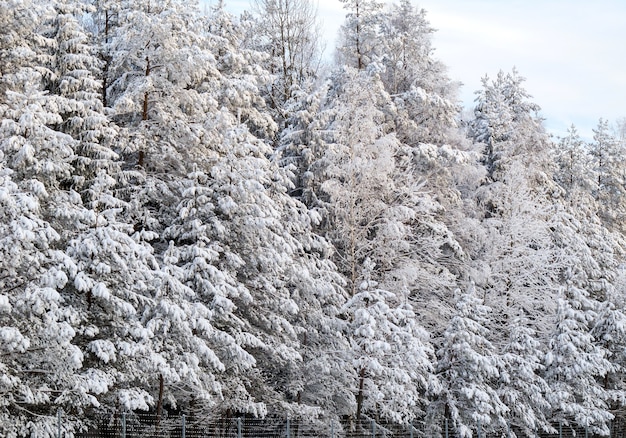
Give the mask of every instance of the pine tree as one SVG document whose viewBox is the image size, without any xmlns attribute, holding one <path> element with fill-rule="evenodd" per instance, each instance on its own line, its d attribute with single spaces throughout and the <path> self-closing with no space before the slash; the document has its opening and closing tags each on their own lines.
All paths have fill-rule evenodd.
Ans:
<svg viewBox="0 0 626 438">
<path fill-rule="evenodd" d="M 149 308 L 154 307 L 155 291 L 159 291 L 158 280 L 155 274 L 158 264 L 148 243 L 155 236 L 147 232 L 135 232 L 132 226 L 117 218 L 129 206 L 113 194 L 116 181 L 101 171 L 91 186 L 91 206 L 82 219 L 85 225 L 67 245 L 66 253 L 72 260 L 74 268 L 65 292 L 68 300 L 81 311 L 77 329 L 79 333 L 76 342 L 82 348 L 85 359 L 83 374 L 91 378 L 99 391 L 99 401 L 104 409 L 146 410 L 153 406 L 157 391 L 152 383 L 155 373 L 155 353 L 151 346 L 152 333 L 144 326 L 141 316 Z"/>
<path fill-rule="evenodd" d="M 327 141 L 331 140 L 332 135 L 327 128 L 333 115 L 333 110 L 329 108 L 329 91 L 330 83 L 326 81 L 317 86 L 310 84 L 312 89 L 300 89 L 295 92 L 293 98 L 286 107 L 290 115 L 287 124 L 287 128 L 282 131 L 275 157 L 285 170 L 291 172 L 293 185 L 290 194 L 300 200 L 310 208 L 314 209 L 321 205 L 319 199 L 321 181 L 319 171 L 315 166 L 320 164 L 325 152 Z"/>
<path fill-rule="evenodd" d="M 626 399 L 626 387 L 624 384 L 624 373 L 626 369 L 623 352 L 626 345 L 626 315 L 624 315 L 622 298 L 619 294 L 614 292 L 606 298 L 606 301 L 602 302 L 598 309 L 598 315 L 591 332 L 593 337 L 601 348 L 608 352 L 607 357 L 610 361 L 612 365 L 612 370 L 606 374 L 602 382 L 603 388 L 607 391 L 609 408 L 612 413 L 618 411 Z M 615 427 L 614 423 L 611 427 Z"/>
<path fill-rule="evenodd" d="M 228 377 L 217 376 L 215 386 L 219 388 L 218 395 L 223 398 L 220 382 L 237 379 L 251 372 L 256 363 L 255 359 L 245 348 L 251 344 L 256 346 L 263 343 L 259 340 L 239 333 L 247 330 L 248 325 L 235 315 L 236 302 L 250 305 L 253 299 L 250 293 L 229 268 L 230 263 L 241 269 L 240 257 L 220 244 L 219 237 L 226 229 L 216 214 L 215 193 L 208 176 L 199 170 L 189 175 L 178 209 L 178 217 L 172 225 L 165 230 L 165 235 L 170 241 L 170 247 L 164 254 L 165 269 L 185 287 L 177 293 L 173 288 L 162 298 L 171 300 L 176 307 L 185 309 L 182 320 L 190 322 L 191 341 L 202 354 L 196 361 L 198 365 L 207 366 L 220 374 L 228 370 Z M 199 400 L 205 409 L 215 405 L 219 400 Z M 246 412 L 245 408 L 236 405 L 234 394 L 226 394 L 239 411 Z M 225 385 L 226 390 L 234 390 L 241 384 L 237 382 L 233 385 Z M 164 324 L 170 324 L 168 316 L 160 317 Z M 193 347 L 188 354 L 195 354 Z"/>
<path fill-rule="evenodd" d="M 509 410 L 507 417 L 508 425 L 522 431 L 527 436 L 531 436 L 540 430 L 550 433 L 556 432 L 550 423 L 551 418 L 547 415 L 550 411 L 550 404 L 547 400 L 551 389 L 545 380 L 541 377 L 541 373 L 544 369 L 542 345 L 536 338 L 536 332 L 529 326 L 530 320 L 522 317 L 511 322 L 507 328 L 509 338 L 500 357 L 500 367 L 499 386 L 497 390 L 499 397 Z"/>
<path fill-rule="evenodd" d="M 377 28 L 379 24 L 383 3 L 373 0 L 341 0 L 345 8 L 348 12 L 345 22 L 341 29 L 341 39 L 336 53 L 338 66 L 346 66 L 360 70 L 364 70 L 371 62 L 376 61 L 375 56 L 375 47 L 377 39 Z"/>
<path fill-rule="evenodd" d="M 50 76 L 48 51 L 54 43 L 43 35 L 41 31 L 42 23 L 53 13 L 53 9 L 47 4 L 34 0 L 14 0 L 10 1 L 3 1 L 0 5 L 1 16 L 0 23 L 3 27 L 2 42 L 0 46 L 0 93 L 1 98 L 0 103 L 5 103 L 6 91 L 14 89 L 17 84 L 24 83 L 27 79 L 21 76 L 32 70 L 36 71 L 39 75 L 39 79 Z"/>
<path fill-rule="evenodd" d="M 398 291 L 393 293 L 380 288 L 376 282 L 365 277 L 358 290 L 342 309 L 350 323 L 348 328 L 350 336 L 352 363 L 354 369 L 356 393 L 355 419 L 360 422 L 366 414 L 373 417 L 379 415 L 388 420 L 399 423 L 409 422 L 422 414 L 428 401 L 426 396 L 439 390 L 439 385 L 433 374 L 434 351 L 424 329 L 417 324 L 415 314 L 405 295 Z M 365 261 L 365 268 L 373 270 L 374 264 L 370 261 Z"/>
<path fill-rule="evenodd" d="M 600 207 L 598 213 L 608 227 L 614 229 L 623 231 L 622 224 L 625 212 L 623 203 L 624 195 L 625 171 L 621 158 L 624 152 L 624 144 L 618 141 L 609 131 L 608 122 L 600 118 L 597 128 L 593 130 L 594 134 L 594 140 L 590 146 L 590 153 L 592 158 L 594 174 L 598 177 L 595 193 L 595 197 Z"/>
<path fill-rule="evenodd" d="M 601 385 L 607 392 L 607 402 L 612 410 L 622 402 L 624 389 L 620 383 L 623 370 L 621 350 L 623 341 L 623 316 L 619 295 L 621 272 L 620 266 L 624 251 L 624 243 L 621 234 L 607 229 L 596 215 L 596 207 L 590 193 L 583 193 L 574 205 L 571 199 L 564 199 L 565 204 L 552 221 L 555 242 L 564 251 L 561 257 L 570 271 L 577 274 L 566 277 L 564 287 L 576 288 L 587 299 L 586 304 L 593 313 L 588 317 L 587 324 L 595 346 L 599 347 L 612 366 L 601 380 Z"/>
<path fill-rule="evenodd" d="M 474 194 L 485 235 L 472 244 L 479 243 L 478 258 L 475 265 L 477 272 L 474 277 L 487 294 L 484 299 L 498 314 L 503 328 L 507 326 L 511 318 L 517 316 L 522 309 L 534 318 L 536 328 L 540 337 L 547 334 L 548 322 L 546 318 L 551 313 L 560 284 L 559 271 L 563 267 L 561 249 L 554 242 L 550 222 L 557 209 L 553 197 L 561 191 L 552 179 L 554 163 L 550 154 L 549 140 L 536 113 L 538 107 L 528 99 L 528 94 L 521 86 L 523 79 L 514 71 L 506 76 L 502 71 L 491 85 L 486 78 L 475 112 L 476 118 L 470 125 L 475 141 L 485 144 L 484 162 L 488 177 Z"/>
<path fill-rule="evenodd" d="M 614 370 L 614 365 L 609 361 L 603 348 L 597 345 L 591 333 L 591 325 L 596 320 L 595 303 L 584 290 L 576 286 L 575 278 L 578 274 L 576 270 L 569 270 L 568 275 L 569 281 L 558 302 L 554 331 L 550 339 L 549 350 L 546 356 L 546 367 L 545 378 L 552 389 L 548 398 L 552 406 L 552 419 L 563 424 L 588 428 L 591 433 L 609 434 L 609 422 L 614 418 L 608 409 L 608 393 L 599 380 Z"/>
<path fill-rule="evenodd" d="M 186 174 L 183 163 L 187 159 L 184 149 L 176 147 L 179 142 L 197 142 L 197 133 L 185 122 L 207 103 L 198 94 L 198 88 L 214 69 L 214 59 L 205 49 L 199 20 L 193 7 L 175 0 L 157 3 L 148 0 L 140 2 L 124 2 L 119 13 L 119 24 L 110 42 L 111 63 L 110 68 L 111 80 L 109 100 L 121 125 L 132 129 L 131 141 L 124 152 L 129 163 L 152 172 L 177 172 L 182 175 Z"/>
<path fill-rule="evenodd" d="M 567 192 L 568 197 L 575 201 L 581 196 L 581 191 L 591 194 L 596 185 L 594 170 L 589 166 L 591 162 L 585 142 L 581 139 L 575 126 L 573 124 L 569 129 L 566 137 L 560 139 L 558 145 L 555 145 L 555 159 L 558 166 L 558 170 L 555 179 Z"/>
<path fill-rule="evenodd" d="M 441 256 L 447 230 L 432 214 L 438 207 L 436 202 L 420 189 L 419 183 L 413 178 L 410 149 L 403 146 L 392 132 L 391 117 L 382 110 L 392 108 L 393 104 L 378 78 L 351 68 L 336 74 L 328 103 L 329 127 L 324 130 L 331 134 L 324 154 L 309 166 L 313 178 L 319 182 L 317 209 L 322 213 L 323 221 L 321 230 L 336 248 L 335 262 L 347 281 L 350 300 L 344 311 L 348 325 L 346 333 L 353 345 L 350 354 L 355 357 L 354 373 L 357 383 L 355 411 L 349 413 L 360 419 L 375 412 L 374 394 L 400 390 L 403 384 L 400 380 L 393 380 L 388 386 L 380 380 L 384 374 L 392 379 L 392 373 L 380 370 L 392 367 L 391 360 L 380 358 L 380 352 L 367 346 L 370 342 L 362 333 L 361 324 L 389 325 L 389 330 L 408 330 L 402 335 L 413 346 L 424 342 L 417 333 L 421 329 L 411 321 L 415 312 L 409 304 L 413 294 L 418 295 L 424 290 L 440 290 L 450 286 L 453 277 L 444 269 L 435 269 L 434 260 Z M 407 418 L 407 405 L 421 405 L 428 385 L 428 366 L 420 364 L 417 375 L 405 364 L 397 363 L 398 373 L 412 374 L 417 392 L 405 388 L 404 393 L 414 399 L 404 407 L 377 403 L 388 418 Z M 407 322 L 398 327 L 393 323 L 398 311 Z M 386 324 L 379 308 L 389 309 Z"/>
<path fill-rule="evenodd" d="M 279 127 L 267 107 L 263 91 L 271 88 L 272 77 L 269 71 L 265 69 L 268 54 L 259 51 L 253 40 L 256 36 L 257 24 L 249 14 L 244 14 L 239 22 L 224 10 L 224 4 L 218 4 L 210 16 L 207 25 L 208 29 L 207 40 L 208 49 L 215 57 L 217 63 L 216 67 L 222 79 L 205 84 L 208 88 L 214 91 L 213 95 L 221 107 L 227 108 L 237 119 L 238 123 L 243 123 L 253 135 L 262 139 L 274 141 Z"/>
<path fill-rule="evenodd" d="M 483 89 L 479 91 L 476 100 L 477 104 L 474 111 L 474 119 L 470 124 L 470 133 L 473 139 L 485 145 L 484 160 L 490 178 L 497 181 L 506 170 L 507 164 L 514 159 L 523 161 L 526 166 L 534 172 L 540 173 L 550 171 L 546 167 L 546 154 L 548 150 L 548 138 L 542 126 L 542 121 L 538 115 L 540 107 L 529 99 L 530 95 L 522 86 L 524 79 L 515 69 L 510 73 L 499 72 L 496 79 L 490 82 L 488 77 L 483 78 Z"/>
<path fill-rule="evenodd" d="M 312 234 L 312 225 L 319 218 L 287 194 L 288 176 L 267 158 L 271 153 L 270 146 L 253 135 L 225 108 L 204 126 L 207 132 L 200 150 L 206 154 L 206 166 L 199 166 L 183 183 L 182 200 L 177 207 L 177 216 L 163 235 L 173 242 L 172 252 L 181 280 L 212 313 L 210 320 L 216 331 L 215 336 L 206 340 L 227 370 L 216 377 L 224 393 L 230 395 L 216 407 L 221 412 L 236 412 L 260 415 L 286 408 L 298 413 L 303 397 L 304 385 L 293 387 L 285 377 L 293 376 L 303 383 L 306 378 L 301 352 L 305 333 L 319 331 L 321 322 L 331 321 L 336 313 L 326 313 L 342 304 L 342 291 L 333 266 L 328 261 L 329 248 L 325 242 Z M 320 320 L 313 320 L 302 314 L 305 309 Z M 320 307 L 320 301 L 328 303 L 329 310 Z M 315 341 L 323 349 L 324 339 Z M 321 402 L 312 397 L 309 401 L 313 404 Z"/>
<path fill-rule="evenodd" d="M 7 165 L 16 172 L 16 181 L 36 181 L 44 185 L 45 189 L 55 189 L 66 180 L 70 178 L 72 160 L 74 155 L 72 137 L 54 130 L 51 126 L 61 123 L 62 119 L 52 98 L 42 88 L 42 77 L 36 70 L 28 67 L 21 70 L 13 77 L 15 81 L 11 83 L 4 82 L 11 87 L 6 92 L 6 103 L 0 107 L 0 112 L 3 118 L 2 135 L 2 148 L 7 158 Z"/>
<path fill-rule="evenodd" d="M 117 28 L 121 25 L 120 18 L 120 14 L 122 7 L 122 3 L 116 0 L 91 0 L 90 4 L 93 8 L 92 14 L 93 20 L 91 31 L 97 46 L 97 54 L 98 58 L 101 62 L 101 70 L 97 78 L 100 83 L 101 97 L 102 104 L 105 108 L 109 108 L 112 104 L 109 88 L 115 77 L 111 65 L 113 58 L 112 54 L 114 50 L 112 45 L 113 39 L 117 32 Z"/>
<path fill-rule="evenodd" d="M 450 420 L 461 437 L 471 437 L 473 429 L 477 427 L 488 431 L 506 428 L 506 419 L 509 409 L 500 398 L 493 384 L 500 376 L 501 361 L 493 345 L 487 338 L 491 309 L 483 304 L 481 299 L 477 297 L 476 290 L 473 283 L 464 294 L 457 290 L 456 310 L 443 335 L 443 342 L 438 352 L 437 374 L 442 384 L 442 390 L 437 402 L 430 407 L 435 420 L 441 420 L 441 415 Z"/>
<path fill-rule="evenodd" d="M 45 436 L 52 433 L 56 424 L 56 410 L 62 408 L 67 414 L 66 431 L 72 431 L 81 423 L 75 420 L 84 410 L 99 404 L 94 396 L 94 385 L 81 377 L 80 372 L 83 362 L 83 354 L 75 343 L 76 324 L 80 317 L 79 310 L 68 301 L 64 291 L 75 266 L 63 251 L 58 249 L 61 237 L 45 218 L 50 196 L 44 184 L 35 179 L 23 180 L 19 172 L 14 172 L 6 166 L 4 151 L 5 142 L 13 139 L 11 130 L 8 136 L 1 135 L 0 166 L 0 286 L 2 290 L 0 312 L 0 368 L 4 376 L 0 401 L 0 429 L 3 435 L 10 436 L 31 434 Z M 2 126 L 12 128 L 12 124 L 6 123 Z"/>
<path fill-rule="evenodd" d="M 119 135 L 119 131 L 107 118 L 102 101 L 102 84 L 98 79 L 102 74 L 103 64 L 96 54 L 96 47 L 93 43 L 93 39 L 79 21 L 79 17 L 92 10 L 85 4 L 68 1 L 61 1 L 57 3 L 57 14 L 53 24 L 55 30 L 53 35 L 56 40 L 55 80 L 52 89 L 56 95 L 63 122 L 57 127 L 61 131 L 70 135 L 76 140 L 75 149 L 76 158 L 73 163 L 74 171 L 72 181 L 72 188 L 80 192 L 89 186 L 100 170 L 104 170 L 111 176 L 120 177 L 119 155 L 113 150 L 117 148 L 115 137 Z"/>
<path fill-rule="evenodd" d="M 451 132 L 456 126 L 456 121 L 459 110 L 457 103 L 457 86 L 449 80 L 446 74 L 446 67 L 438 60 L 434 58 L 431 40 L 434 31 L 427 20 L 425 11 L 416 9 L 409 0 L 403 0 L 398 4 L 392 4 L 389 11 L 384 13 L 381 23 L 376 51 L 384 66 L 381 72 L 381 78 L 387 92 L 393 96 L 397 107 L 396 124 L 400 140 L 412 146 L 421 142 L 441 145 L 446 142 Z"/>
</svg>

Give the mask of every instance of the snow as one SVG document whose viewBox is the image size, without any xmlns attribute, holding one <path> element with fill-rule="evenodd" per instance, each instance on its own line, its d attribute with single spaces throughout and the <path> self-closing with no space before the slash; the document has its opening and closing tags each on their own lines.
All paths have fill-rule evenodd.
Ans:
<svg viewBox="0 0 626 438">
<path fill-rule="evenodd" d="M 280 71 L 280 34 L 270 23 L 274 9 L 260 22 L 248 14 L 236 19 L 217 6 L 205 17 L 185 2 L 99 2 L 95 9 L 78 1 L 0 2 L 0 24 L 4 32 L 0 68 L 0 230 L 0 435 L 53 434 L 52 420 L 59 407 L 79 426 L 86 410 L 155 410 L 162 376 L 165 408 L 190 406 L 219 416 L 228 411 L 261 415 L 319 415 L 320 423 L 357 415 L 399 423 L 414 421 L 436 427 L 446 414 L 460 436 L 474 436 L 478 421 L 484 434 L 502 434 L 509 423 L 529 436 L 537 429 L 549 432 L 555 420 L 587 426 L 595 433 L 607 432 L 617 401 L 626 399 L 621 370 L 626 366 L 625 266 L 624 137 L 601 120 L 591 144 L 580 139 L 574 130 L 561 141 L 548 137 L 517 71 L 484 80 L 473 115 L 457 113 L 455 87 L 430 47 L 432 30 L 423 13 L 405 0 L 381 10 L 374 1 L 363 2 L 370 20 L 356 27 L 353 14 L 341 31 L 339 65 L 325 77 L 303 58 L 302 77 Z M 358 70 L 352 39 L 360 31 L 363 68 Z M 102 13 L 116 8 L 104 42 Z"/>
<path fill-rule="evenodd" d="M 89 343 L 87 348 L 89 352 L 93 353 L 97 358 L 101 360 L 105 363 L 114 362 L 116 359 L 116 355 L 117 351 L 114 344 L 108 340 L 94 340 Z"/>
<path fill-rule="evenodd" d="M 30 345 L 29 339 L 23 336 L 17 328 L 13 327 L 0 327 L 0 345 L 3 351 L 6 351 L 10 353 L 15 352 L 19 352 L 24 353 Z"/>
</svg>

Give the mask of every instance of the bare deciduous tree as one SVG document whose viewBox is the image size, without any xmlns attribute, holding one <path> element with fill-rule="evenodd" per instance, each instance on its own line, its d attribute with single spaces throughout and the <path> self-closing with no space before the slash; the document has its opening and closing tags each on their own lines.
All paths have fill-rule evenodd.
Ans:
<svg viewBox="0 0 626 438">
<path fill-rule="evenodd" d="M 270 72 L 276 76 L 270 94 L 271 106 L 280 112 L 285 102 L 292 97 L 292 91 L 294 86 L 303 84 L 306 80 L 316 76 L 320 66 L 322 49 L 321 42 L 321 31 L 317 18 L 317 7 L 311 0 L 255 0 L 256 11 L 261 18 L 258 25 L 258 32 L 261 38 L 260 44 L 270 56 Z"/>
</svg>

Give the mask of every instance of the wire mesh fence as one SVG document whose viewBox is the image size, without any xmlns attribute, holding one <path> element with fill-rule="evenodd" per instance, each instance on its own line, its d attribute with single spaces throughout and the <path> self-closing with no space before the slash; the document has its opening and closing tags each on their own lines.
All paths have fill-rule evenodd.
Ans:
<svg viewBox="0 0 626 438">
<path fill-rule="evenodd" d="M 93 419 L 91 428 L 74 436 L 78 438 L 425 438 L 434 436 L 426 424 L 418 422 L 411 424 L 390 424 L 374 420 L 331 422 L 327 424 L 322 421 L 273 417 L 261 419 L 253 418 L 196 418 L 183 415 L 158 417 L 154 415 L 133 413 L 103 415 Z M 494 433 L 484 433 L 478 425 L 472 432 L 472 437 L 483 438 L 595 438 L 600 437 L 585 428 L 563 425 L 554 425 L 557 432 L 553 434 L 537 431 L 529 435 L 513 427 Z M 626 422 L 617 420 L 611 425 L 610 438 L 626 438 Z M 460 435 L 447 423 L 440 428 L 440 435 L 444 438 L 456 438 Z M 62 423 L 59 425 L 59 438 L 64 438 Z"/>
</svg>

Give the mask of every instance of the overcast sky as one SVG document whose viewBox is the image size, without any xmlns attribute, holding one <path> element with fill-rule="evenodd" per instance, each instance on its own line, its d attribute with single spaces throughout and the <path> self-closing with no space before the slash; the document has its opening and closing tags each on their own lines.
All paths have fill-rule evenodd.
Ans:
<svg viewBox="0 0 626 438">
<path fill-rule="evenodd" d="M 491 78 L 495 77 L 499 70 L 510 71 L 514 66 L 527 80 L 525 84 L 535 103 L 541 106 L 547 129 L 557 135 L 563 134 L 573 122 L 583 136 L 590 138 L 600 116 L 613 122 L 626 116 L 626 0 L 468 0 L 414 0 L 415 5 L 426 10 L 428 19 L 437 31 L 434 36 L 435 56 L 448 66 L 451 79 L 462 82 L 461 99 L 466 107 L 472 107 L 475 91 L 481 87 L 481 78 L 486 74 Z M 334 37 L 345 15 L 340 0 L 319 0 L 319 13 L 330 50 L 334 45 Z M 237 14 L 251 3 L 247 0 L 226 0 L 226 8 Z M 203 0 L 210 3 L 218 0 Z"/>
</svg>

